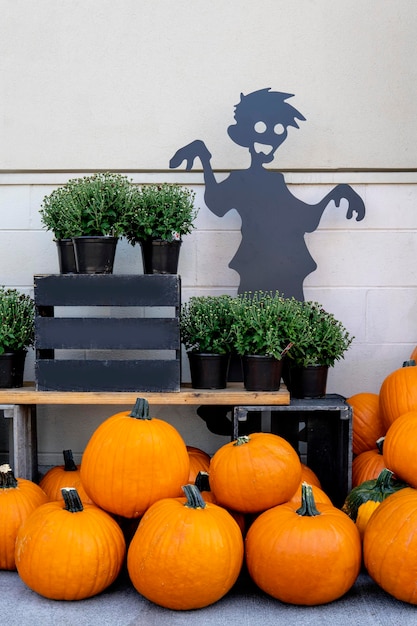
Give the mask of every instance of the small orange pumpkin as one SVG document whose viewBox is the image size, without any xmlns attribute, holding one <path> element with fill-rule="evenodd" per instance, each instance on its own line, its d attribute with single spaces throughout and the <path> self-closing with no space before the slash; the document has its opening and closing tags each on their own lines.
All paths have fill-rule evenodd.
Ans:
<svg viewBox="0 0 417 626">
<path fill-rule="evenodd" d="M 205 607 L 217 601 L 227 593 L 236 581 L 243 563 L 243 540 L 240 528 L 231 515 L 223 508 L 213 503 L 205 502 L 195 485 L 184 486 L 185 498 L 165 498 L 153 504 L 147 511 L 141 520 L 128 549 L 127 565 L 130 578 L 137 591 L 151 601 L 166 608 L 177 610 L 187 610 Z"/>
<path fill-rule="evenodd" d="M 370 480 L 378 477 L 381 471 L 387 466 L 383 456 L 383 450 L 384 438 L 381 438 L 376 442 L 376 446 L 371 450 L 364 451 L 354 458 L 352 462 L 352 487 L 355 487 L 368 480 Z"/>
<path fill-rule="evenodd" d="M 45 492 L 51 501 L 55 500 L 59 500 L 63 501 L 61 489 L 65 487 L 76 487 L 80 480 L 80 466 L 75 464 L 73 456 L 72 450 L 63 450 L 64 464 L 53 467 L 46 472 L 38 484 Z"/>
<path fill-rule="evenodd" d="M 315 503 L 311 487 L 303 483 L 302 502 L 300 507 L 292 503 L 287 503 L 271 508 L 257 517 L 248 530 L 245 541 L 246 562 L 250 576 L 264 592 L 281 601 L 292 604 L 313 606 L 333 601 L 345 594 L 353 585 L 359 573 L 361 565 L 361 543 L 359 533 L 353 521 L 339 509 L 329 504 Z"/>
<path fill-rule="evenodd" d="M 375 393 L 362 392 L 354 395 L 347 399 L 347 403 L 351 406 L 353 411 L 352 424 L 352 430 L 353 440 L 352 444 L 353 454 L 357 455 L 363 452 L 374 449 L 376 441 L 385 434 L 386 430 L 383 424 L 379 407 L 379 395 Z"/>
<path fill-rule="evenodd" d="M 211 460 L 210 467 L 210 485 L 218 503 L 227 508 L 234 509 L 244 513 L 254 513 L 259 512 L 286 501 L 294 494 L 301 480 L 301 463 L 295 450 L 283 437 L 270 433 L 261 432 L 242 436 L 237 439 L 224 445 L 216 451 Z"/>
<path fill-rule="evenodd" d="M 62 489 L 64 504 L 60 501 L 49 502 L 39 507 L 23 522 L 17 534 L 15 556 L 18 573 L 27 586 L 44 597 L 57 600 L 79 600 L 98 594 L 110 585 L 117 577 L 123 565 L 126 548 L 122 531 L 116 521 L 104 511 L 93 505 L 83 505 L 75 488 Z"/>
<path fill-rule="evenodd" d="M 301 481 L 321 488 L 321 483 L 316 473 L 307 465 L 303 463 L 301 463 L 302 474 Z"/>
<path fill-rule="evenodd" d="M 189 456 L 190 464 L 190 470 L 189 474 L 188 483 L 195 483 L 196 477 L 200 471 L 207 472 L 209 471 L 210 462 L 211 456 L 203 450 L 197 447 L 187 445 L 187 451 Z"/>
<path fill-rule="evenodd" d="M 397 418 L 406 413 L 413 410 L 417 410 L 417 367 L 414 361 L 406 361 L 401 368 L 395 370 L 388 375 L 383 381 L 380 388 L 379 397 L 379 403 L 382 421 L 386 431 Z"/>
<path fill-rule="evenodd" d="M 0 516 L 1 520 L 0 527 L 0 570 L 16 570 L 15 557 L 15 543 L 18 530 L 21 525 L 28 516 L 37 508 L 48 501 L 48 497 L 38 485 L 28 479 L 20 478 L 16 479 L 11 468 L 8 464 L 0 465 Z"/>
</svg>

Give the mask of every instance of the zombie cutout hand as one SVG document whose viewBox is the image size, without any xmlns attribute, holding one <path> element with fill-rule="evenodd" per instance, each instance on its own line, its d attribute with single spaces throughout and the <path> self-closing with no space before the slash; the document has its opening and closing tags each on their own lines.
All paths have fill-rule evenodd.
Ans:
<svg viewBox="0 0 417 626">
<path fill-rule="evenodd" d="M 219 218 L 234 208 L 240 214 L 242 239 L 239 248 L 229 265 L 240 275 L 239 293 L 258 290 L 279 292 L 286 296 L 304 300 L 303 285 L 305 277 L 315 270 L 317 266 L 305 245 L 304 234 L 315 231 L 326 207 L 332 200 L 338 207 L 342 198 L 348 201 L 347 219 L 351 219 L 355 213 L 357 222 L 365 217 L 365 208 L 362 199 L 349 185 L 339 184 L 317 204 L 310 205 L 294 197 L 289 190 L 281 173 L 266 169 L 265 165 L 273 161 L 276 150 L 286 140 L 289 125 L 299 129 L 297 120 L 305 120 L 304 116 L 285 101 L 293 95 L 263 89 L 241 97 L 235 108 L 235 123 L 228 128 L 229 137 L 238 145 L 249 148 L 251 163 L 249 169 L 234 171 L 222 182 L 217 182 L 210 163 L 211 155 L 203 141 L 197 140 L 179 149 L 170 161 L 170 168 L 177 168 L 185 161 L 187 170 L 191 169 L 196 158 L 200 159 L 204 173 L 206 206 Z"/>
</svg>

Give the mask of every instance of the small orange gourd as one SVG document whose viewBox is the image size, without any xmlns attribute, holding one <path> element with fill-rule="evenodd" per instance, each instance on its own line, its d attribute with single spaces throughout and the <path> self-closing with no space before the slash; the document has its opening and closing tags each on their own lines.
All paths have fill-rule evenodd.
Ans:
<svg viewBox="0 0 417 626">
<path fill-rule="evenodd" d="M 177 610 L 186 610 L 202 608 L 216 602 L 228 592 L 236 581 L 243 563 L 243 540 L 240 528 L 231 515 L 223 508 L 213 503 L 205 502 L 195 484 L 184 486 L 185 498 L 165 498 L 153 504 L 143 516 L 128 549 L 127 567 L 130 578 L 137 591 L 149 600 L 166 608 Z"/>
<path fill-rule="evenodd" d="M 22 524 L 17 534 L 15 554 L 17 570 L 21 578 L 28 587 L 44 597 L 57 600 L 78 600 L 90 597 L 99 593 L 109 586 L 117 577 L 123 565 L 126 548 L 122 531 L 116 521 L 108 514 L 94 505 L 82 504 L 75 488 L 63 489 L 63 503 L 59 501 L 49 502 L 37 508 Z"/>
</svg>

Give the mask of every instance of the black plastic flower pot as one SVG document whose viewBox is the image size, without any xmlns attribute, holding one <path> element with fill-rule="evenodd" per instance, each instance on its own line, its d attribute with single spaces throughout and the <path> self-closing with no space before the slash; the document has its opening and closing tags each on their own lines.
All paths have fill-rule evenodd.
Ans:
<svg viewBox="0 0 417 626">
<path fill-rule="evenodd" d="M 109 274 L 113 272 L 113 268 L 116 249 L 118 238 L 107 236 L 82 236 L 73 238 L 76 266 L 77 272 L 81 274 Z"/>
<path fill-rule="evenodd" d="M 190 367 L 191 383 L 193 388 L 202 389 L 221 389 L 226 388 L 230 358 L 229 354 L 197 353 L 190 352 L 188 355 Z"/>
<path fill-rule="evenodd" d="M 272 357 L 260 355 L 245 355 L 242 357 L 243 379 L 245 389 L 249 391 L 279 391 L 283 364 L 283 359 L 279 360 Z"/>
<path fill-rule="evenodd" d="M 56 240 L 56 244 L 57 248 L 58 256 L 59 269 L 61 274 L 77 273 L 77 269 L 75 255 L 73 240 L 71 239 L 64 239 L 60 240 Z"/>
<path fill-rule="evenodd" d="M 328 366 L 324 365 L 311 365 L 313 366 L 299 367 L 293 367 L 289 368 L 289 373 L 288 386 L 291 396 L 295 398 L 317 398 L 324 397 L 326 394 L 328 371 Z"/>
<path fill-rule="evenodd" d="M 178 268 L 180 249 L 182 241 L 180 240 L 168 241 L 156 239 L 151 239 L 141 242 L 142 257 L 144 274 L 178 274 Z"/>
<path fill-rule="evenodd" d="M 13 352 L 8 352 L 0 355 L 0 388 L 17 388 L 23 386 L 24 371 L 25 361 L 27 352 L 25 349 Z"/>
</svg>

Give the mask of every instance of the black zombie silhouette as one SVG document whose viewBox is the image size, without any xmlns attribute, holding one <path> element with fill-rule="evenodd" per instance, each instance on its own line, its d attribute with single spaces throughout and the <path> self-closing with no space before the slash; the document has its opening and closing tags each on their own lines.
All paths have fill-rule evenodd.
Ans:
<svg viewBox="0 0 417 626">
<path fill-rule="evenodd" d="M 349 185 L 339 184 L 317 204 L 310 205 L 292 195 L 287 186 L 282 173 L 266 169 L 265 165 L 273 161 L 276 150 L 286 139 L 289 126 L 299 128 L 297 120 L 305 120 L 304 116 L 286 101 L 292 94 L 273 92 L 267 88 L 242 96 L 234 115 L 235 123 L 228 128 L 229 137 L 237 144 L 249 149 L 251 160 L 249 169 L 232 171 L 224 181 L 217 182 L 210 161 L 212 156 L 203 141 L 196 140 L 178 150 L 170 162 L 170 168 L 177 168 L 185 161 L 187 170 L 191 169 L 196 158 L 200 159 L 204 173 L 206 206 L 217 216 L 223 216 L 231 209 L 235 208 L 241 218 L 241 243 L 229 266 L 240 275 L 239 292 L 261 290 L 279 292 L 286 296 L 303 300 L 303 280 L 317 267 L 305 244 L 304 235 L 312 232 L 317 228 L 324 210 L 332 200 L 338 207 L 342 198 L 348 201 L 347 219 L 356 214 L 356 221 L 364 219 L 365 209 L 362 199 Z"/>
</svg>

